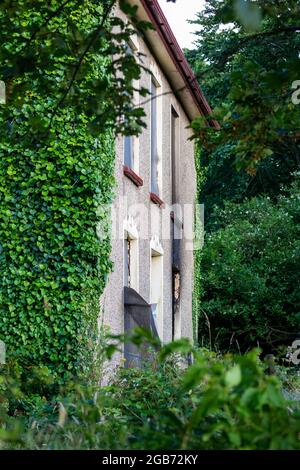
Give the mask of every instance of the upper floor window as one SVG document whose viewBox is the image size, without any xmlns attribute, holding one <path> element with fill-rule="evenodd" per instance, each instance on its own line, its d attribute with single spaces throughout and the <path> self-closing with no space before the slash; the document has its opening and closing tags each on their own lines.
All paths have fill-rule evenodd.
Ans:
<svg viewBox="0 0 300 470">
<path fill-rule="evenodd" d="M 125 135 L 124 138 L 124 165 L 128 167 L 138 173 L 138 160 L 139 144 L 138 137 L 131 135 Z M 138 90 L 139 86 L 138 80 L 134 80 L 134 82 L 130 85 L 135 89 L 133 93 L 133 101 L 132 105 L 135 106 L 139 104 L 139 94 Z M 137 46 L 135 42 L 130 42 L 126 47 L 128 55 L 134 55 L 137 50 Z"/>
<path fill-rule="evenodd" d="M 134 165 L 134 161 L 133 142 L 133 136 L 124 136 L 124 164 L 130 168 L 133 169 Z"/>
<path fill-rule="evenodd" d="M 158 131 L 159 133 L 158 124 L 159 120 L 158 111 L 158 105 L 159 87 L 157 83 L 152 76 L 151 85 L 151 184 L 150 188 L 151 192 L 160 195 L 159 186 L 159 181 L 160 177 L 159 172 L 160 171 L 159 166 L 158 139 Z"/>
</svg>

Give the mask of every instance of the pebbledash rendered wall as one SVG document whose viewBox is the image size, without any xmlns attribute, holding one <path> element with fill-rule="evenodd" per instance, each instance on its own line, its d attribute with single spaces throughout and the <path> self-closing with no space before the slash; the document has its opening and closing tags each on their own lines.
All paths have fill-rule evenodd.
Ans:
<svg viewBox="0 0 300 470">
<path fill-rule="evenodd" d="M 178 141 L 177 162 L 177 200 L 182 206 L 186 204 L 190 207 L 194 206 L 196 194 L 196 177 L 194 159 L 194 143 L 189 140 L 192 131 L 186 127 L 191 124 L 181 105 L 172 91 L 167 79 L 145 43 L 139 37 L 138 42 L 139 52 L 146 55 L 143 59 L 143 65 L 153 71 L 154 75 L 160 82 L 161 87 L 160 92 L 164 95 L 160 98 L 162 109 L 162 150 L 161 154 L 162 174 L 162 189 L 160 197 L 166 205 L 172 205 L 171 139 L 171 111 L 172 105 L 178 114 L 177 137 Z M 170 220 L 170 215 L 160 207 L 150 200 L 150 173 L 151 149 L 150 118 L 151 104 L 149 99 L 141 97 L 140 102 L 146 102 L 143 106 L 146 114 L 147 127 L 139 137 L 138 175 L 143 179 L 143 186 L 138 188 L 123 172 L 124 152 L 124 138 L 120 137 L 117 142 L 115 177 L 117 183 L 114 207 L 117 215 L 120 208 L 120 201 L 126 196 L 129 209 L 132 205 L 141 204 L 154 214 L 159 219 L 166 217 Z M 163 250 L 163 309 L 162 318 L 158 318 L 160 338 L 165 343 L 172 341 L 172 240 L 162 238 L 162 224 L 153 223 L 149 228 L 149 237 L 145 240 L 139 237 L 138 244 L 138 292 L 150 304 L 150 291 L 151 239 L 158 240 Z M 123 298 L 124 276 L 124 240 L 117 236 L 112 242 L 112 255 L 113 269 L 101 299 L 101 323 L 108 326 L 112 334 L 120 334 L 124 332 L 124 303 Z M 180 307 L 175 320 L 175 338 L 186 337 L 193 339 L 192 316 L 193 271 L 194 258 L 190 240 L 188 251 L 184 238 L 181 244 L 181 280 Z M 132 219 L 138 233 L 143 233 L 145 226 L 145 215 L 138 214 Z M 139 86 L 150 89 L 151 77 L 149 73 L 143 72 Z M 121 222 L 118 214 L 117 220 L 119 236 Z M 191 232 L 193 221 L 189 220 Z M 125 220 L 130 214 L 126 213 L 124 216 Z M 115 362 L 120 362 L 120 356 Z"/>
</svg>

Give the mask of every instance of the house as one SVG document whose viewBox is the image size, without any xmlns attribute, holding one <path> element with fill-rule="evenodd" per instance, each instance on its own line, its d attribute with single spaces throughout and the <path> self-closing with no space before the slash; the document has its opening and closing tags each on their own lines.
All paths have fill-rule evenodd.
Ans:
<svg viewBox="0 0 300 470">
<path fill-rule="evenodd" d="M 137 325 L 151 328 L 160 338 L 163 344 L 180 337 L 193 338 L 192 308 L 194 249 L 194 215 L 196 195 L 196 176 L 194 158 L 194 143 L 190 139 L 192 132 L 188 127 L 193 119 L 202 115 L 207 116 L 211 110 L 183 53 L 159 5 L 157 0 L 131 0 L 132 4 L 138 5 L 138 19 L 152 22 L 155 30 L 148 30 L 143 38 L 135 36 L 129 45 L 131 53 L 139 52 L 144 55 L 143 64 L 151 73 L 143 72 L 137 88 L 142 87 L 151 90 L 151 99 L 136 97 L 137 103 L 143 105 L 147 118 L 147 127 L 139 137 L 122 137 L 118 139 L 115 174 L 117 183 L 116 196 L 113 211 L 113 232 L 112 259 L 114 266 L 101 300 L 103 324 L 109 325 L 112 333 L 120 334 Z M 136 350 L 127 346 L 124 351 L 127 364 L 136 364 L 140 359 Z M 214 121 L 207 125 L 218 126 Z"/>
</svg>

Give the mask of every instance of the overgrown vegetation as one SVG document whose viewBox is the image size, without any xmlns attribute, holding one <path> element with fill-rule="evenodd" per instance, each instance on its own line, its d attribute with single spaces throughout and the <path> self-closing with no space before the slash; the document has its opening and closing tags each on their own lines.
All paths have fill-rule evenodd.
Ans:
<svg viewBox="0 0 300 470">
<path fill-rule="evenodd" d="M 47 400 L 43 395 L 38 401 L 31 399 L 31 403 L 22 395 L 18 395 L 18 389 L 14 387 L 14 400 L 8 413 L 1 414 L 2 428 L 0 438 L 1 448 L 13 449 L 197 449 L 299 449 L 300 411 L 296 403 L 285 401 L 281 384 L 277 377 L 266 375 L 255 351 L 244 356 L 226 356 L 222 358 L 205 350 L 194 351 L 195 363 L 184 372 L 177 365 L 179 351 L 186 353 L 192 349 L 186 342 L 182 341 L 167 346 L 160 351 L 160 356 L 154 368 L 148 365 L 143 369 L 121 370 L 110 385 L 100 389 L 76 384 L 69 384 L 69 391 Z"/>
<path fill-rule="evenodd" d="M 293 102 L 292 97 L 295 92 L 294 81 L 299 80 L 299 4 L 298 0 L 282 0 L 278 1 L 266 0 L 207 0 L 195 23 L 199 29 L 196 38 L 196 48 L 187 53 L 207 97 L 214 108 L 214 114 L 221 124 L 221 131 L 217 133 L 202 127 L 201 120 L 193 122 L 194 128 L 200 123 L 201 137 L 210 150 L 214 149 L 218 151 L 220 166 L 222 159 L 222 146 L 225 146 L 224 163 L 222 177 L 232 173 L 228 167 L 228 151 L 230 151 L 232 160 L 239 168 L 246 168 L 249 174 L 253 176 L 258 172 L 258 164 L 270 156 L 269 162 L 270 170 L 279 166 L 284 174 L 284 166 L 293 167 L 295 163 L 299 165 L 298 151 L 299 139 L 299 107 Z M 271 185 L 278 187 L 278 175 L 273 174 Z M 250 180 L 244 179 L 243 185 L 246 192 Z M 232 174 L 236 185 L 241 179 Z M 264 185 L 270 185 L 265 177 Z M 249 195 L 255 195 L 254 189 Z M 259 177 L 255 183 L 261 182 Z M 265 175 L 263 170 L 260 176 Z"/>
<path fill-rule="evenodd" d="M 197 165 L 198 179 L 201 183 L 198 192 L 198 202 L 205 204 L 205 223 L 206 237 L 203 253 L 197 253 L 197 279 L 194 304 L 197 308 L 199 342 L 224 351 L 230 350 L 245 351 L 259 345 L 266 351 L 275 351 L 291 342 L 300 335 L 299 274 L 299 191 L 295 184 L 300 169 L 299 138 L 299 118 L 300 107 L 293 99 L 294 81 L 299 79 L 299 1 L 255 1 L 207 0 L 195 23 L 199 29 L 196 38 L 195 49 L 186 52 L 221 126 L 221 131 L 217 133 L 201 129 L 201 120 L 193 124 L 196 130 L 198 123 L 204 147 L 199 148 Z"/>
<path fill-rule="evenodd" d="M 104 212 L 100 208 L 112 202 L 114 182 L 114 140 L 117 132 L 137 133 L 142 125 L 143 110 L 132 106 L 133 80 L 139 77 L 141 69 L 135 58 L 126 54 L 126 39 L 132 34 L 133 26 L 112 15 L 116 2 L 111 0 L 97 1 L 84 0 L 60 2 L 55 0 L 30 2 L 21 1 L 2 1 L 0 15 L 1 46 L 0 59 L 0 77 L 6 83 L 7 101 L 0 109 L 0 337 L 6 344 L 8 357 L 17 356 L 24 365 L 42 365 L 56 371 L 58 381 L 67 373 L 78 373 L 82 363 L 92 363 L 92 356 L 81 362 L 80 351 L 95 343 L 100 296 L 111 268 L 109 236 L 99 239 L 97 229 L 100 223 L 105 224 Z M 139 29 L 149 27 L 134 20 L 135 9 L 120 1 L 121 6 Z M 80 347 L 84 336 L 84 348 Z"/>
<path fill-rule="evenodd" d="M 208 235 L 202 253 L 202 298 L 199 325 L 199 340 L 213 344 L 222 350 L 236 350 L 245 351 L 257 344 L 266 351 L 273 352 L 281 345 L 291 345 L 300 333 L 300 289 L 298 280 L 300 260 L 300 189 L 298 183 L 287 194 L 281 196 L 276 204 L 269 197 L 257 197 L 240 204 L 226 203 L 224 210 L 217 211 L 217 230 Z"/>
<path fill-rule="evenodd" d="M 195 350 L 185 341 L 165 346 L 155 361 L 140 370 L 120 370 L 109 385 L 100 388 L 96 377 L 87 370 L 96 341 L 98 302 L 111 267 L 109 259 L 110 240 L 97 238 L 98 223 L 106 221 L 99 207 L 110 202 L 113 196 L 114 137 L 116 133 L 138 134 L 143 124 L 143 110 L 133 107 L 133 85 L 142 71 L 132 55 L 126 53 L 126 43 L 132 33 L 132 25 L 112 16 L 116 0 L 14 1 L 4 0 L 0 12 L 0 78 L 7 84 L 7 104 L 0 109 L 0 337 L 7 344 L 8 362 L 0 371 L 0 449 L 300 449 L 299 373 L 297 369 L 275 367 L 276 376 L 268 375 L 256 352 L 222 356 L 205 349 Z M 299 164 L 299 108 L 291 102 L 291 86 L 299 71 L 299 6 L 297 1 L 256 1 L 208 0 L 198 22 L 201 28 L 197 49 L 188 53 L 222 129 L 212 135 L 201 118 L 192 124 L 202 145 L 197 164 L 199 202 L 206 202 L 210 234 L 203 252 L 196 255 L 196 286 L 194 300 L 194 324 L 199 326 L 199 340 L 210 348 L 247 350 L 258 344 L 271 350 L 289 342 L 300 329 L 298 268 L 299 262 L 299 188 L 293 184 Z M 140 32 L 151 26 L 136 21 L 134 8 L 121 0 L 120 6 Z M 195 363 L 184 372 L 178 365 L 190 351 L 194 354 Z M 105 350 L 110 358 L 116 348 L 110 344 Z M 85 361 L 81 355 L 82 335 L 85 339 Z"/>
</svg>

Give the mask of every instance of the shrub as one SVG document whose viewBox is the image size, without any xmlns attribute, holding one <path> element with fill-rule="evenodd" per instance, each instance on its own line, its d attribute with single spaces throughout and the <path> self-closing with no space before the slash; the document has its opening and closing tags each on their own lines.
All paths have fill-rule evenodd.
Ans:
<svg viewBox="0 0 300 470">
<path fill-rule="evenodd" d="M 274 350 L 281 344 L 290 344 L 300 330 L 300 296 L 299 275 L 300 253 L 300 193 L 298 185 L 294 185 L 289 194 L 279 198 L 278 203 L 274 203 L 267 197 L 255 198 L 238 205 L 227 203 L 224 210 L 219 212 L 218 219 L 221 228 L 208 236 L 203 250 L 201 266 L 202 273 L 202 303 L 199 313 L 199 340 L 207 343 L 213 343 L 222 350 L 239 349 L 243 351 L 258 345 L 267 350 Z"/>
<path fill-rule="evenodd" d="M 206 350 L 194 351 L 194 364 L 185 370 L 178 367 L 172 356 L 173 352 L 193 350 L 182 341 L 163 348 L 156 368 L 120 370 L 110 385 L 102 388 L 70 383 L 64 393 L 49 400 L 33 401 L 21 418 L 15 411 L 2 420 L 2 430 L 0 434 L 0 447 L 13 449 L 145 449 L 149 450 L 176 449 L 200 450 L 205 449 L 299 449 L 300 413 L 295 404 L 286 401 L 282 392 L 282 385 L 277 377 L 265 375 L 263 366 L 258 358 L 258 352 L 254 351 L 244 356 L 219 356 Z M 22 399 L 14 386 L 17 401 Z"/>
</svg>

